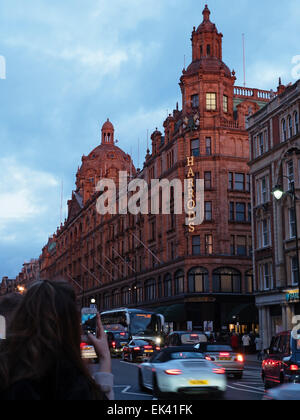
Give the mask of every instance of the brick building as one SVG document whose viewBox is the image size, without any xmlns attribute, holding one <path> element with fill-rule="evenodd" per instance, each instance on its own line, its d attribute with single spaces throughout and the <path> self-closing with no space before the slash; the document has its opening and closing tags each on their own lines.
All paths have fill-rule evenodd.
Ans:
<svg viewBox="0 0 300 420">
<path fill-rule="evenodd" d="M 299 204 L 296 202 L 296 214 L 293 208 L 293 201 L 290 195 L 286 194 L 278 202 L 272 195 L 273 188 L 278 184 L 286 192 L 291 190 L 294 186 L 296 194 L 299 198 L 300 184 L 300 134 L 299 130 L 300 96 L 300 80 L 293 85 L 286 86 L 279 84 L 278 93 L 270 103 L 249 119 L 249 131 L 251 147 L 251 160 L 250 164 L 253 187 L 252 191 L 253 213 L 253 230 L 254 250 L 253 259 L 255 270 L 255 281 L 256 301 L 259 311 L 260 324 L 265 348 L 269 347 L 272 336 L 278 332 L 291 329 L 293 316 L 300 315 L 299 292 L 298 282 L 299 278 L 296 249 L 296 216 L 298 221 L 300 213 Z"/>
<path fill-rule="evenodd" d="M 102 128 L 102 143 L 87 156 L 82 158 L 82 165 L 77 174 L 75 190 L 69 203 L 69 213 L 66 221 L 49 240 L 43 250 L 40 260 L 42 277 L 51 279 L 65 277 L 74 284 L 83 305 L 87 305 L 92 297 L 96 299 L 99 308 L 103 310 L 123 306 L 134 306 L 156 309 L 166 316 L 167 321 L 176 323 L 176 328 L 186 328 L 187 321 L 193 321 L 194 326 L 203 326 L 203 321 L 213 321 L 215 330 L 238 322 L 249 329 L 255 328 L 258 323 L 253 294 L 252 247 L 249 168 L 249 143 L 246 128 L 246 118 L 269 102 L 272 92 L 235 86 L 235 72 L 230 70 L 222 59 L 222 35 L 210 20 L 210 12 L 207 5 L 203 12 L 203 22 L 192 33 L 192 63 L 183 71 L 180 81 L 182 96 L 181 111 L 178 105 L 163 123 L 164 132 L 155 131 L 151 136 L 152 148 L 147 153 L 143 169 L 137 172 L 130 157 L 114 143 L 114 128 L 108 120 Z M 96 210 L 96 204 L 99 194 L 94 188 L 102 177 L 116 179 L 120 170 L 128 172 L 128 181 L 137 178 L 145 180 L 150 185 L 151 179 L 185 180 L 190 172 L 187 162 L 192 162 L 192 177 L 205 180 L 205 218 L 204 223 L 191 229 L 185 223 L 185 215 L 174 214 L 174 203 L 183 197 L 171 197 L 171 215 L 128 215 L 100 216 Z"/>
<path fill-rule="evenodd" d="M 39 279 L 40 270 L 39 267 L 39 259 L 33 259 L 30 261 L 24 263 L 21 271 L 15 279 L 10 279 L 7 277 L 3 277 L 2 281 L 0 285 L 0 295 L 7 294 L 13 292 L 19 292 L 23 293 L 30 285 Z"/>
</svg>

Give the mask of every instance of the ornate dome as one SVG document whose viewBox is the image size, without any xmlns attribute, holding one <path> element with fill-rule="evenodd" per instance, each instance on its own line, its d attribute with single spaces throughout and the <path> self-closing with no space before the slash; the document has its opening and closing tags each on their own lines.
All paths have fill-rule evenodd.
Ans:
<svg viewBox="0 0 300 420">
<path fill-rule="evenodd" d="M 127 154 L 121 149 L 115 145 L 114 136 L 114 125 L 107 119 L 102 128 L 102 140 L 101 144 L 91 151 L 89 155 L 82 157 L 82 164 L 77 173 L 76 178 L 77 193 L 78 193 L 83 197 L 83 201 L 86 202 L 95 191 L 95 187 L 101 178 L 105 178 L 114 179 L 117 183 L 120 170 L 121 171 L 126 171 L 130 175 L 136 175 L 136 170 L 129 154 Z"/>
<path fill-rule="evenodd" d="M 211 73 L 215 72 L 219 72 L 222 70 L 224 70 L 226 76 L 231 77 L 231 72 L 229 68 L 223 61 L 216 57 L 204 57 L 200 59 L 193 61 L 189 66 L 186 71 L 187 74 L 190 74 L 198 72 L 200 70 Z"/>
<path fill-rule="evenodd" d="M 196 32 L 198 33 L 207 32 L 217 32 L 217 30 L 216 25 L 211 22 L 210 19 L 210 15 L 211 13 L 206 4 L 205 7 L 202 13 L 203 15 L 203 21 L 199 26 Z"/>
</svg>

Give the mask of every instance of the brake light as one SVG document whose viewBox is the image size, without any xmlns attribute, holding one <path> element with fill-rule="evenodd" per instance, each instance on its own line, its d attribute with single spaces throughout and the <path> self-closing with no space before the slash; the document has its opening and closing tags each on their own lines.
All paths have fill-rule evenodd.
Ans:
<svg viewBox="0 0 300 420">
<path fill-rule="evenodd" d="M 289 369 L 292 371 L 298 371 L 299 369 L 298 365 L 297 365 L 291 364 L 293 365 L 290 365 Z"/>
<path fill-rule="evenodd" d="M 238 356 L 237 354 L 237 361 L 243 363 L 244 362 L 244 358 L 243 355 L 239 354 Z"/>
<path fill-rule="evenodd" d="M 213 372 L 216 374 L 225 374 L 225 372 L 226 372 L 224 368 L 217 368 L 213 369 Z"/>
<path fill-rule="evenodd" d="M 116 345 L 116 342 L 114 340 L 112 343 L 113 348 L 115 349 Z"/>
<path fill-rule="evenodd" d="M 169 375 L 181 375 L 182 373 L 182 371 L 178 369 L 172 369 L 168 370 L 165 370 L 165 373 Z"/>
<path fill-rule="evenodd" d="M 161 350 L 160 347 L 156 347 L 156 351 L 160 351 Z"/>
<path fill-rule="evenodd" d="M 120 336 L 125 336 L 125 333 L 120 333 Z"/>
<path fill-rule="evenodd" d="M 136 347 L 135 346 L 134 351 L 140 351 L 140 347 Z"/>
<path fill-rule="evenodd" d="M 82 342 L 80 345 L 80 349 L 84 349 L 87 345 L 87 343 Z"/>
<path fill-rule="evenodd" d="M 198 334 L 191 334 L 190 337 L 193 338 L 198 338 Z"/>
<path fill-rule="evenodd" d="M 143 347 L 145 348 L 143 349 L 151 349 L 154 347 L 147 345 Z"/>
<path fill-rule="evenodd" d="M 222 352 L 218 355 L 221 357 L 230 357 L 230 353 L 226 352 Z"/>
</svg>

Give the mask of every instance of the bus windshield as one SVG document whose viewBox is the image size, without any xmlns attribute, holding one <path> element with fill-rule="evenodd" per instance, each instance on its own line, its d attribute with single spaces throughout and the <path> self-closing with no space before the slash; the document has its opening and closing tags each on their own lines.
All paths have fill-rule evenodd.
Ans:
<svg viewBox="0 0 300 420">
<path fill-rule="evenodd" d="M 130 321 L 130 326 L 131 334 L 134 335 L 143 335 L 141 336 L 154 335 L 158 334 L 161 332 L 160 321 L 156 314 L 135 313 L 131 313 L 130 315 L 131 323 Z"/>
</svg>

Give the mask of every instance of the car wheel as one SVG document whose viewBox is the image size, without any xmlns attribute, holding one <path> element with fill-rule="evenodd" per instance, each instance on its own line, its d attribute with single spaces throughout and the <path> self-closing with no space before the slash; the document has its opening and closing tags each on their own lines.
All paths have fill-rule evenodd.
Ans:
<svg viewBox="0 0 300 420">
<path fill-rule="evenodd" d="M 123 361 L 127 360 L 125 358 L 125 353 L 123 352 L 121 357 Z"/>
<path fill-rule="evenodd" d="M 237 373 L 239 374 L 235 374 L 234 377 L 235 379 L 239 379 L 240 381 L 243 377 L 243 373 Z"/>
<path fill-rule="evenodd" d="M 147 392 L 148 390 L 144 385 L 143 380 L 142 371 L 140 368 L 138 374 L 138 379 L 139 387 L 142 392 Z"/>
</svg>

